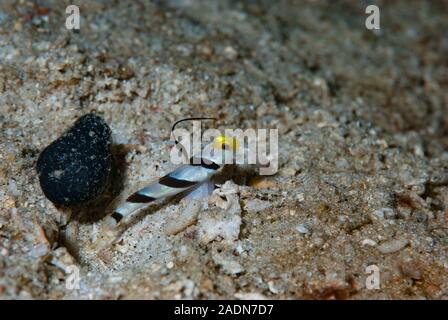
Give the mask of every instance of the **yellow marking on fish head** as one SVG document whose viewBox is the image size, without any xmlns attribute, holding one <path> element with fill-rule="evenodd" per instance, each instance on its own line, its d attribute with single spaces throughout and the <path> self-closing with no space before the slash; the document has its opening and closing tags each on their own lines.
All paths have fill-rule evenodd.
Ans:
<svg viewBox="0 0 448 320">
<path fill-rule="evenodd" d="M 228 150 L 236 151 L 238 149 L 239 145 L 237 139 L 234 138 L 229 136 L 221 135 L 217 137 L 216 137 L 214 141 L 214 147 L 215 149 Z"/>
</svg>

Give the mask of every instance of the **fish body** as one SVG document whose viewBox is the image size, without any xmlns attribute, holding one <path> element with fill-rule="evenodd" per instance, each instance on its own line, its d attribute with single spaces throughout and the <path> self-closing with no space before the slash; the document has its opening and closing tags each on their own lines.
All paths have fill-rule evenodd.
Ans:
<svg viewBox="0 0 448 320">
<path fill-rule="evenodd" d="M 190 158 L 189 163 L 182 165 L 173 171 L 138 190 L 127 197 L 124 202 L 120 203 L 106 220 L 106 224 L 114 228 L 127 222 L 131 219 L 134 213 L 158 201 L 178 194 L 185 191 L 192 190 L 208 180 L 224 167 L 226 159 L 234 156 L 233 151 L 234 144 L 227 145 L 222 143 L 223 137 L 218 137 L 214 142 L 204 148 L 202 152 Z"/>
</svg>

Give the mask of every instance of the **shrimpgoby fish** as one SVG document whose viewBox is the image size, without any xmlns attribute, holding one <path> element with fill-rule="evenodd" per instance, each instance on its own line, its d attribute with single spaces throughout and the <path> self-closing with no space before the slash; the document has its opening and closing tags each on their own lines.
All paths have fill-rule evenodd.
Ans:
<svg viewBox="0 0 448 320">
<path fill-rule="evenodd" d="M 155 202 L 178 194 L 185 191 L 191 190 L 210 179 L 215 174 L 223 168 L 227 159 L 234 156 L 238 146 L 237 140 L 235 138 L 222 135 L 215 138 L 213 142 L 205 147 L 200 153 L 192 156 L 188 164 L 182 165 L 173 171 L 160 178 L 156 181 L 147 185 L 131 194 L 121 203 L 114 209 L 110 216 L 106 218 L 106 225 L 111 228 L 115 228 L 130 221 L 135 213 Z"/>
</svg>

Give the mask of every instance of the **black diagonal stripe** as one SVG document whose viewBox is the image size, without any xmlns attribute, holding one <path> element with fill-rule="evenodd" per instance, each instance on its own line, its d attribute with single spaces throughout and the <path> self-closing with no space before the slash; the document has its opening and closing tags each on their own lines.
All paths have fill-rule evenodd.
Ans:
<svg viewBox="0 0 448 320">
<path fill-rule="evenodd" d="M 215 171 L 219 169 L 220 167 L 219 165 L 214 162 L 210 160 L 205 160 L 208 162 L 207 164 L 203 158 L 200 158 L 200 163 L 198 158 L 193 158 L 193 156 L 190 160 L 190 164 L 193 166 L 200 166 L 207 169 L 215 170 Z"/>
<path fill-rule="evenodd" d="M 138 192 L 136 192 L 128 197 L 126 200 L 126 201 L 136 203 L 148 203 L 153 201 L 157 199 L 155 198 L 141 194 Z"/>
<path fill-rule="evenodd" d="M 179 179 L 176 178 L 169 175 L 167 175 L 159 179 L 159 183 L 166 186 L 173 188 L 187 188 L 197 184 L 197 182 Z"/>
<path fill-rule="evenodd" d="M 111 215 L 113 216 L 111 217 L 115 219 L 117 223 L 121 221 L 123 217 L 123 215 L 117 212 L 115 212 Z"/>
</svg>

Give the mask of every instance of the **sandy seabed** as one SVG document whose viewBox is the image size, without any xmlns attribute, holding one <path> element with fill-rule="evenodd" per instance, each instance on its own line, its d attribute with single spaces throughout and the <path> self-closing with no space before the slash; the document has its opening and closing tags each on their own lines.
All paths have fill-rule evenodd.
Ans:
<svg viewBox="0 0 448 320">
<path fill-rule="evenodd" d="M 67 1 L 23 1 L 1 1 L 0 17 L 0 299 L 159 299 L 163 298 L 386 299 L 448 299 L 448 45 L 448 1 L 374 1 L 381 9 L 381 30 L 366 30 L 363 1 L 80 1 L 81 28 L 77 32 L 65 29 Z M 274 176 L 262 176 L 251 166 L 231 167 L 216 177 L 221 187 L 200 206 L 187 199 L 177 199 L 145 211 L 124 232 L 119 243 L 100 252 L 91 244 L 102 237 L 100 226 L 107 204 L 117 195 L 141 182 L 160 176 L 172 169 L 169 139 L 172 122 L 190 116 L 217 116 L 217 128 L 277 128 L 279 132 L 279 170 Z M 107 190 L 94 204 L 69 210 L 56 208 L 41 192 L 35 166 L 40 151 L 64 132 L 81 115 L 94 111 L 101 115 L 113 130 L 114 171 Z M 80 270 L 80 290 L 70 290 L 66 280 L 75 265 Z M 376 266 L 380 276 L 380 289 L 368 289 L 369 266 Z"/>
</svg>

